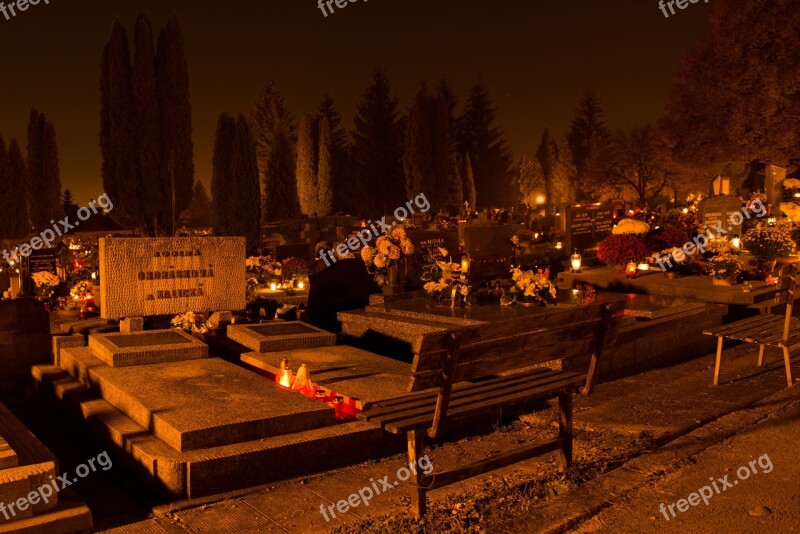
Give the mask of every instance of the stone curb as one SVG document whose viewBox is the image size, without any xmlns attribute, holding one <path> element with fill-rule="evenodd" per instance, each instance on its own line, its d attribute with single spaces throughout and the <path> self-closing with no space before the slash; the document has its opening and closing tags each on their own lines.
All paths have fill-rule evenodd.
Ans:
<svg viewBox="0 0 800 534">
<path fill-rule="evenodd" d="M 674 472 L 690 462 L 690 458 L 711 447 L 720 443 L 741 431 L 766 419 L 773 414 L 800 400 L 800 387 L 791 387 L 774 394 L 739 410 L 726 415 L 670 442 L 650 453 L 644 453 L 605 475 L 590 481 L 578 489 L 559 496 L 535 511 L 526 520 L 531 524 L 537 524 L 537 532 L 550 534 L 562 533 L 595 515 L 621 498 L 637 490 L 655 479 Z"/>
</svg>

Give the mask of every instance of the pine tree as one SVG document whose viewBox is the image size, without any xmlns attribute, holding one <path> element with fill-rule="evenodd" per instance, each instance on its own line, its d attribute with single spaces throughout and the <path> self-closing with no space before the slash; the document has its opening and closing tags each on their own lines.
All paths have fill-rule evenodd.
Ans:
<svg viewBox="0 0 800 534">
<path fill-rule="evenodd" d="M 567 136 L 567 142 L 578 179 L 582 180 L 586 172 L 586 166 L 593 152 L 601 144 L 607 141 L 609 132 L 604 120 L 604 111 L 598 99 L 591 90 L 587 90 L 579 102 Z"/>
<path fill-rule="evenodd" d="M 31 223 L 34 228 L 44 228 L 51 225 L 50 221 L 58 218 L 62 214 L 60 205 L 61 187 L 59 172 L 58 153 L 55 129 L 43 114 L 34 109 L 31 111 L 28 129 L 28 152 L 27 157 L 29 169 L 28 177 L 29 181 L 28 202 L 30 209 Z"/>
<path fill-rule="evenodd" d="M 412 198 L 421 193 L 425 193 L 435 210 L 441 207 L 440 191 L 436 190 L 434 151 L 434 130 L 433 123 L 434 105 L 425 85 L 423 84 L 418 88 L 413 104 L 408 113 L 406 121 L 404 151 L 402 160 L 405 177 L 406 191 L 406 198 Z"/>
<path fill-rule="evenodd" d="M 355 128 L 352 134 L 353 143 L 351 151 L 349 177 L 352 182 L 350 190 L 359 192 L 360 198 L 353 194 L 351 208 L 360 213 L 391 213 L 405 202 L 406 194 L 403 178 L 402 156 L 403 152 L 403 123 L 397 112 L 398 100 L 391 95 L 390 81 L 385 72 L 379 69 L 373 75 L 371 83 L 357 106 L 357 114 L 354 120 Z"/>
<path fill-rule="evenodd" d="M 161 164 L 160 140 L 161 132 L 158 104 L 159 93 L 156 76 L 156 59 L 152 29 L 149 19 L 140 13 L 136 20 L 134 30 L 134 58 L 132 68 L 132 97 L 135 120 L 134 128 L 136 134 L 130 141 L 135 142 L 134 150 L 136 154 L 137 172 L 136 180 L 139 186 L 133 193 L 140 197 L 137 203 L 142 207 L 141 216 L 150 236 L 158 235 L 158 221 L 159 215 L 171 209 L 171 195 Z"/>
<path fill-rule="evenodd" d="M 16 140 L 11 140 L 8 149 L 8 169 L 7 180 L 9 195 L 0 197 L 6 199 L 4 207 L 8 222 L 4 232 L 8 238 L 17 239 L 25 236 L 30 230 L 28 206 L 25 195 L 20 193 L 25 191 L 28 183 L 25 164 L 22 152 Z"/>
<path fill-rule="evenodd" d="M 177 16 L 173 14 L 159 34 L 157 48 L 156 70 L 159 96 L 158 111 L 161 127 L 161 175 L 169 186 L 162 194 L 162 198 L 174 199 L 176 217 L 187 208 L 192 196 L 194 181 L 191 99 L 190 94 L 188 64 L 186 58 L 181 31 Z M 168 223 L 171 227 L 172 211 L 170 201 L 169 208 L 162 213 L 162 224 Z"/>
<path fill-rule="evenodd" d="M 316 118 L 307 114 L 301 121 L 298 132 L 296 176 L 298 194 L 301 212 L 305 215 L 311 217 L 319 212 L 318 199 L 318 182 L 317 175 L 319 162 L 318 157 L 318 122 Z"/>
<path fill-rule="evenodd" d="M 269 81 L 262 90 L 260 95 L 251 112 L 250 119 L 256 144 L 259 172 L 262 182 L 265 178 L 267 165 L 277 132 L 281 128 L 285 129 L 293 144 L 296 136 L 294 117 L 288 110 L 282 96 L 277 90 L 273 81 Z"/>
<path fill-rule="evenodd" d="M 318 196 L 318 200 L 317 215 L 321 217 L 327 216 L 332 214 L 334 205 L 334 185 L 333 170 L 335 166 L 335 161 L 333 149 L 333 136 L 328 118 L 324 117 L 320 120 L 319 129 L 319 140 L 318 145 L 319 149 L 317 178 Z"/>
<path fill-rule="evenodd" d="M 211 185 L 213 213 L 213 223 L 215 235 L 226 236 L 233 235 L 233 221 L 236 217 L 237 209 L 233 202 L 234 198 L 233 185 L 230 175 L 230 167 L 233 155 L 234 143 L 236 132 L 236 124 L 234 118 L 223 112 L 218 119 L 215 137 L 214 150 L 212 160 L 212 178 Z"/>
<path fill-rule="evenodd" d="M 518 186 L 520 194 L 520 201 L 527 206 L 532 207 L 537 205 L 536 198 L 541 195 L 544 195 L 546 190 L 546 182 L 543 169 L 537 158 L 530 158 L 524 155 L 520 161 L 518 180 Z"/>
<path fill-rule="evenodd" d="M 72 194 L 70 190 L 66 189 L 63 193 L 61 203 L 61 208 L 64 215 L 69 217 L 71 220 L 75 220 L 79 206 L 75 202 Z"/>
<path fill-rule="evenodd" d="M 294 143 L 288 127 L 285 123 L 277 125 L 272 142 L 266 166 L 263 187 L 264 192 L 262 214 L 265 222 L 293 219 L 299 216 L 300 209 L 296 183 L 296 157 L 294 151 Z"/>
<path fill-rule="evenodd" d="M 558 145 L 551 135 L 549 129 L 545 129 L 539 146 L 536 153 L 536 158 L 541 167 L 545 182 L 546 208 L 548 214 L 554 213 L 560 204 L 568 203 L 573 200 L 573 194 L 570 188 L 571 178 L 570 166 L 565 148 L 560 149 Z"/>
<path fill-rule="evenodd" d="M 236 121 L 232 156 L 230 170 L 231 185 L 234 192 L 234 205 L 236 209 L 233 225 L 234 235 L 246 237 L 248 255 L 256 254 L 261 244 L 261 208 L 260 189 L 255 142 L 253 137 L 251 128 L 243 114 L 239 114 Z"/>
<path fill-rule="evenodd" d="M 28 184 L 26 190 L 27 201 L 29 208 L 30 225 L 34 227 L 39 227 L 43 219 L 42 212 L 43 205 L 39 197 L 43 183 L 42 138 L 42 125 L 41 114 L 34 107 L 29 114 L 29 120 L 27 130 L 27 156 Z"/>
<path fill-rule="evenodd" d="M 502 131 L 493 125 L 496 111 L 491 102 L 486 88 L 479 82 L 472 87 L 462 116 L 458 121 L 458 147 L 460 152 L 469 154 L 473 168 L 477 190 L 483 207 L 512 205 L 516 203 L 514 182 L 513 160 Z"/>
</svg>

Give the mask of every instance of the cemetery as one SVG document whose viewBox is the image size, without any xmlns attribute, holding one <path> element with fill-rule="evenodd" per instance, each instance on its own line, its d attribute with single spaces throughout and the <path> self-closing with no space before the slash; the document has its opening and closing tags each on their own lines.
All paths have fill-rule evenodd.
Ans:
<svg viewBox="0 0 800 534">
<path fill-rule="evenodd" d="M 475 532 L 793 532 L 800 526 L 796 431 L 800 420 L 800 178 L 799 131 L 800 9 L 788 0 L 701 3 L 672 20 L 650 6 L 614 3 L 577 10 L 563 3 L 462 3 L 457 11 L 434 2 L 368 3 L 356 10 L 275 1 L 212 11 L 175 2 L 89 3 L 77 0 L 3 20 L 0 45 L 20 53 L 0 59 L 9 79 L 0 107 L 0 485 L 0 534 L 350 532 L 437 534 Z"/>
</svg>

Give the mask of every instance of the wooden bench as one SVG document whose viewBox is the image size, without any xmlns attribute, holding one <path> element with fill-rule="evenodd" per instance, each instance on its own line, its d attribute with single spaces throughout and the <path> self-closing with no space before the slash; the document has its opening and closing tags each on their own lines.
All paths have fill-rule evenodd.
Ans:
<svg viewBox="0 0 800 534">
<path fill-rule="evenodd" d="M 566 466 L 572 463 L 572 395 L 576 391 L 589 395 L 595 382 L 603 349 L 614 340 L 626 297 L 617 295 L 600 295 L 594 303 L 577 307 L 556 308 L 541 315 L 530 315 L 498 323 L 420 335 L 413 344 L 414 357 L 409 395 L 374 404 L 359 414 L 359 418 L 377 425 L 394 434 L 406 434 L 412 486 L 412 511 L 418 519 L 426 513 L 426 492 L 536 456 L 560 450 Z M 427 474 L 417 471 L 416 466 L 424 451 L 424 440 L 441 438 L 448 421 L 502 412 L 503 408 L 534 401 L 550 400 L 558 398 L 560 410 L 558 438 L 509 451 L 453 470 Z M 587 374 L 580 374 L 535 365 L 551 361 L 582 356 L 589 361 Z"/>
<path fill-rule="evenodd" d="M 721 368 L 724 340 L 732 340 L 759 345 L 758 366 L 764 366 L 767 346 L 778 348 L 782 350 L 788 387 L 793 385 L 791 365 L 792 351 L 800 347 L 800 319 L 793 317 L 793 308 L 799 279 L 798 270 L 798 262 L 783 266 L 779 275 L 776 305 L 781 305 L 786 308 L 782 314 L 764 314 L 738 321 L 704 332 L 704 334 L 717 336 L 718 340 L 713 385 L 718 386 Z"/>
</svg>

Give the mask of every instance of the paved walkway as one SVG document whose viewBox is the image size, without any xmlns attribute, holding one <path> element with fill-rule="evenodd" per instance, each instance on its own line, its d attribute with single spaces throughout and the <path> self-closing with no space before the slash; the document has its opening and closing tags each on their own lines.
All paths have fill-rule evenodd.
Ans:
<svg viewBox="0 0 800 534">
<path fill-rule="evenodd" d="M 640 486 L 657 473 L 675 471 L 675 462 L 700 454 L 706 448 L 766 416 L 763 405 L 760 412 L 747 409 L 774 392 L 800 390 L 800 388 L 785 389 L 785 377 L 775 354 L 767 358 L 774 361 L 766 370 L 755 367 L 756 351 L 752 347 L 740 346 L 726 352 L 722 382 L 730 381 L 716 388 L 711 387 L 713 354 L 666 369 L 657 370 L 599 386 L 593 396 L 576 400 L 576 456 L 627 460 L 643 451 L 630 448 L 644 437 L 656 444 L 668 444 L 634 460 L 648 467 L 618 469 L 520 516 L 541 526 L 541 531 L 554 530 L 586 519 L 585 510 L 602 510 L 612 492 L 604 486 L 607 477 L 623 478 L 617 482 L 628 489 Z M 107 531 L 115 533 L 214 532 L 320 532 L 371 517 L 402 513 L 408 508 L 407 492 L 400 485 L 373 499 L 369 507 L 360 506 L 327 521 L 320 510 L 387 476 L 391 482 L 405 461 L 404 455 L 227 495 L 223 500 L 179 503 L 155 509 L 153 518 Z M 437 469 L 447 468 L 456 461 L 470 460 L 528 439 L 527 429 L 495 432 L 492 434 L 447 444 L 429 453 Z M 725 475 L 715 463 L 697 469 L 697 477 L 688 479 L 684 485 L 664 489 L 664 493 L 642 499 L 639 532 L 643 528 L 667 528 L 693 515 L 700 517 L 699 508 L 694 508 L 669 522 L 655 518 L 660 502 L 672 502 L 702 486 L 703 477 Z M 768 447 L 768 443 L 780 443 L 776 437 L 771 442 L 744 444 L 731 451 L 725 467 L 736 468 L 767 452 L 775 463 L 775 472 L 759 475 L 741 484 L 762 490 L 762 484 L 773 485 L 790 472 L 786 465 L 791 452 Z M 488 479 L 500 479 L 511 473 L 533 478 L 555 468 L 552 462 L 532 460 L 430 493 L 431 509 L 449 501 L 454 493 L 468 495 Z M 603 512 L 594 520 L 603 531 L 603 524 L 623 521 L 630 512 L 623 504 Z M 526 417 L 526 429 L 549 426 L 549 409 Z M 519 530 L 506 513 L 506 525 L 487 517 L 486 532 L 504 532 L 510 528 Z M 614 447 L 592 452 L 595 436 L 615 435 Z M 702 513 L 723 510 L 729 495 L 719 495 Z M 764 505 L 782 510 L 782 504 L 774 500 Z M 706 436 L 706 440 L 686 436 L 694 431 Z M 723 416 L 734 413 L 735 424 Z M 779 433 L 785 426 L 772 424 Z M 588 522 L 580 528 L 595 528 Z M 753 499 L 753 507 L 763 503 Z M 614 514 L 606 520 L 602 513 Z"/>
</svg>

